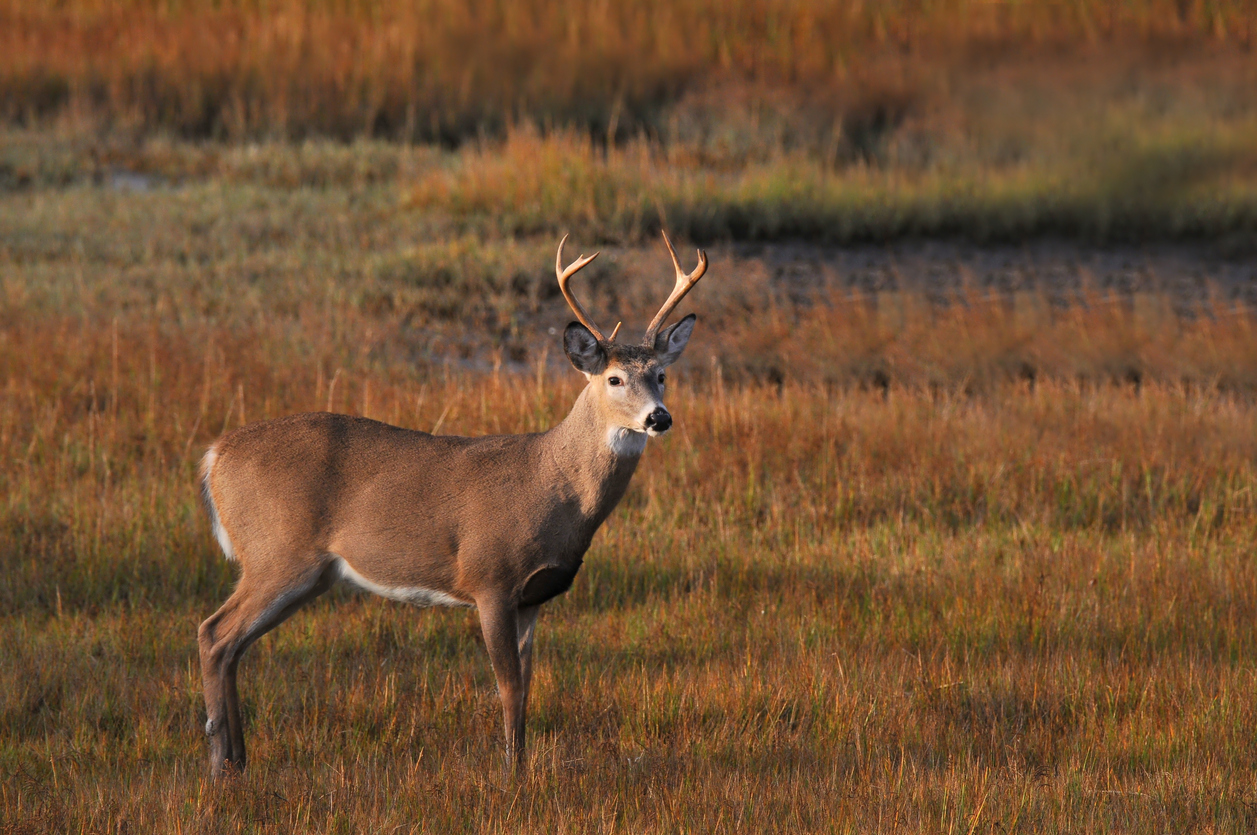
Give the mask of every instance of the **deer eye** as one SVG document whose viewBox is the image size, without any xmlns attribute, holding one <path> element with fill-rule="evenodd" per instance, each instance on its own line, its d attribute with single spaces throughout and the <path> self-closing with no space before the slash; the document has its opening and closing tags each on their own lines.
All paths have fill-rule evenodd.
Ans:
<svg viewBox="0 0 1257 835">
<path fill-rule="evenodd" d="M 661 385 L 665 382 L 666 378 L 666 374 L 661 372 L 658 376 L 658 381 Z"/>
<path fill-rule="evenodd" d="M 619 386 L 623 384 L 623 382 L 620 378 L 616 376 L 608 377 L 608 384 L 612 386 Z"/>
</svg>

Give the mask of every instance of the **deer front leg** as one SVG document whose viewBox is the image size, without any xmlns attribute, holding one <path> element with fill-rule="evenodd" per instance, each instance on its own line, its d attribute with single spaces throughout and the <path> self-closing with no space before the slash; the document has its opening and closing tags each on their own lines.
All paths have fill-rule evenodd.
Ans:
<svg viewBox="0 0 1257 835">
<path fill-rule="evenodd" d="M 503 712 L 508 760 L 518 774 L 524 768 L 526 697 L 527 693 L 522 670 L 517 619 L 519 611 L 514 604 L 498 601 L 478 603 L 483 634 L 496 679 Z"/>
</svg>

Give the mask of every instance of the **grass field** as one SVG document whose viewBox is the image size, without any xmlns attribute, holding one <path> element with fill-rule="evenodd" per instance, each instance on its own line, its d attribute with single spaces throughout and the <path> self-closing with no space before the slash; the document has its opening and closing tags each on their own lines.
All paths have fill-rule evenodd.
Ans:
<svg viewBox="0 0 1257 835">
<path fill-rule="evenodd" d="M 573 590 L 542 615 L 533 716 L 532 778 L 518 785 L 503 778 L 496 697 L 472 614 L 417 611 L 344 592 L 315 605 L 260 643 L 244 666 L 244 695 L 253 741 L 249 774 L 225 788 L 206 783 L 194 627 L 229 591 L 232 571 L 215 551 L 192 487 L 194 459 L 208 438 L 241 421 L 331 405 L 412 426 L 470 433 L 536 429 L 559 419 L 578 388 L 572 376 L 362 376 L 331 398 L 310 363 L 272 362 L 258 343 L 229 354 L 161 336 L 43 323 L 6 329 L 2 548 L 10 581 L 2 594 L 3 823 L 9 831 L 558 830 L 1104 831 L 1244 831 L 1253 827 L 1254 723 L 1254 406 L 1250 398 L 1167 385 L 1002 384 L 980 395 L 907 389 L 881 393 L 806 385 L 679 384 L 670 404 L 681 421 L 675 434 L 652 447 L 627 500 L 599 537 Z"/>
<path fill-rule="evenodd" d="M 47 5 L 5 0 L 0 15 L 0 115 L 26 122 L 63 116 L 100 120 L 118 127 L 240 139 L 251 136 L 374 136 L 455 143 L 517 123 L 580 125 L 604 136 L 627 137 L 641 130 L 667 136 L 686 96 L 716 89 L 752 91 L 751 99 L 792 98 L 807 118 L 785 120 L 791 133 L 816 123 L 844 120 L 846 140 L 861 147 L 910 112 L 964 95 L 954 82 L 968 75 L 996 76 L 1054 62 L 1069 76 L 1083 63 L 1110 80 L 1172 66 L 1181 72 L 1203 56 L 1225 56 L 1233 69 L 1244 67 L 1254 38 L 1253 0 L 1176 0 L 976 2 L 972 0 L 901 0 L 891 3 L 755 0 L 732 7 L 709 0 L 657 0 L 629 5 L 581 0 L 500 0 L 469 5 L 451 0 L 393 3 L 376 0 L 71 0 Z"/>
<path fill-rule="evenodd" d="M 0 832 L 1250 832 L 1257 828 L 1257 434 L 1257 284 L 1257 84 L 1252 1 L 750 2 L 731 10 L 707 0 L 380 3 L 375 0 L 0 0 L 0 624 Z M 195 632 L 235 579 L 213 542 L 193 485 L 196 459 L 219 433 L 257 419 L 326 408 L 440 433 L 536 432 L 560 420 L 580 389 L 556 337 L 570 317 L 550 271 L 558 236 L 572 232 L 571 251 L 604 251 L 578 279 L 596 320 L 639 333 L 672 281 L 657 230 L 711 251 L 710 273 L 688 301 L 701 320 L 668 396 L 678 426 L 649 449 L 627 497 L 598 536 L 572 591 L 546 607 L 540 620 L 527 780 L 505 776 L 498 700 L 473 613 L 420 610 L 337 590 L 258 643 L 241 666 L 250 770 L 224 785 L 208 782 Z"/>
<path fill-rule="evenodd" d="M 475 224 L 413 196 L 434 164 L 461 189 L 460 168 L 434 151 L 376 144 L 230 147 L 154 141 L 123 147 L 13 132 L 4 150 L 33 174 L 0 194 L 0 677 L 0 828 L 8 832 L 460 831 L 1247 832 L 1257 823 L 1255 485 L 1257 352 L 1252 311 L 1227 297 L 965 289 L 937 298 L 899 289 L 848 294 L 841 274 L 798 287 L 775 271 L 771 254 L 715 247 L 711 272 L 690 299 L 700 327 L 670 386 L 676 430 L 650 448 L 626 500 L 599 535 L 573 590 L 542 613 L 531 718 L 532 777 L 518 784 L 503 776 L 497 695 L 471 613 L 415 610 L 346 592 L 334 593 L 262 640 L 243 662 L 242 691 L 252 744 L 249 773 L 227 786 L 207 782 L 195 627 L 230 591 L 233 571 L 216 551 L 192 484 L 196 457 L 217 434 L 251 420 L 325 407 L 433 431 L 474 434 L 542 429 L 561 418 L 579 387 L 548 330 L 569 320 L 550 273 L 555 237 Z M 581 277 L 595 317 L 640 329 L 671 281 L 658 243 L 615 244 Z"/>
</svg>

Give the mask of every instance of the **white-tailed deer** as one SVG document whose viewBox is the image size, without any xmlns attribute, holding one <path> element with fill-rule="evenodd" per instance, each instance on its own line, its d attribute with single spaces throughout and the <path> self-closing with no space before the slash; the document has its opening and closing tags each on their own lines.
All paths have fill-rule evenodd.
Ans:
<svg viewBox="0 0 1257 835">
<path fill-rule="evenodd" d="M 662 324 L 707 269 L 704 252 L 693 272 L 685 274 L 665 233 L 664 237 L 676 271 L 676 286 L 647 329 L 642 345 L 619 344 L 599 331 L 568 287 L 570 278 L 597 256 L 581 257 L 564 269 L 560 241 L 556 263 L 559 287 L 577 317 L 562 334 L 567 357 L 589 381 L 565 419 L 547 432 L 473 438 L 431 435 L 361 418 L 327 413 L 302 414 L 248 425 L 218 438 L 201 461 L 200 482 L 213 531 L 227 558 L 239 562 L 240 577 L 230 598 L 200 626 L 198 638 L 213 774 L 245 767 L 245 744 L 236 681 L 239 657 L 256 640 L 341 579 L 385 597 L 425 606 L 476 606 L 502 703 L 508 755 L 518 770 L 524 763 L 526 704 L 530 685 L 533 632 L 540 605 L 569 589 L 594 534 L 625 493 L 648 437 L 668 431 L 673 419 L 663 405 L 664 369 L 679 359 L 697 319 L 692 313 L 667 329 Z"/>
</svg>

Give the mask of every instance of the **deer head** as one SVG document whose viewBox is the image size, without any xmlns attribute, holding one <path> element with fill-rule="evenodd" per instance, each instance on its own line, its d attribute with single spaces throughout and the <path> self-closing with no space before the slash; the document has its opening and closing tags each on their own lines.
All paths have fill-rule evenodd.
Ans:
<svg viewBox="0 0 1257 835">
<path fill-rule="evenodd" d="M 650 324 L 640 345 L 619 344 L 614 341 L 621 327 L 618 323 L 609 337 L 604 336 L 569 289 L 569 278 L 599 255 L 583 256 L 564 269 L 562 256 L 566 235 L 559 245 L 556 267 L 560 288 L 578 320 L 569 324 L 564 333 L 564 347 L 570 361 L 589 381 L 587 391 L 597 405 L 602 420 L 608 431 L 608 442 L 617 452 L 641 451 L 646 436 L 657 436 L 672 427 L 672 417 L 663 403 L 666 375 L 664 370 L 680 357 L 693 331 L 696 315 L 690 314 L 668 328 L 662 327 L 674 309 L 707 270 L 707 259 L 702 250 L 698 252 L 698 266 L 688 274 L 682 269 L 669 239 L 664 232 L 664 239 L 676 271 L 676 283 L 672 292 Z"/>
</svg>

